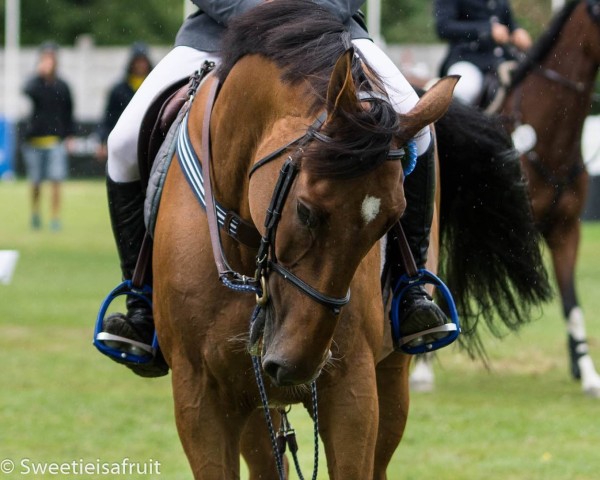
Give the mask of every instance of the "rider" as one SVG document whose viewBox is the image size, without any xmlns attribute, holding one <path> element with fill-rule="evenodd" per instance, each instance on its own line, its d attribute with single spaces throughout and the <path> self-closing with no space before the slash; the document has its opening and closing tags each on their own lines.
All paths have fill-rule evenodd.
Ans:
<svg viewBox="0 0 600 480">
<path fill-rule="evenodd" d="M 107 184 L 110 214 L 124 278 L 131 279 L 145 231 L 143 212 L 144 193 L 137 164 L 138 128 L 147 108 L 156 95 L 169 85 L 187 77 L 205 61 L 219 61 L 218 40 L 232 18 L 259 4 L 265 0 L 191 0 L 200 9 L 185 20 L 176 37 L 175 47 L 159 62 L 146 79 L 124 111 L 108 139 Z M 417 167 L 404 183 L 407 206 L 402 223 L 418 268 L 422 268 L 426 260 L 432 218 L 435 183 L 433 144 L 429 129 L 425 128 L 415 138 L 418 156 Z M 412 109 L 418 100 L 417 94 L 390 59 L 370 40 L 358 11 L 364 0 L 323 0 L 317 2 L 332 12 L 347 25 L 352 35 L 354 47 L 385 82 L 388 95 L 395 109 L 401 114 Z M 401 335 L 406 336 L 444 325 L 448 321 L 445 315 L 421 286 L 414 286 L 403 297 L 401 319 Z M 152 341 L 154 329 L 151 308 L 143 301 L 130 295 L 127 300 L 127 314 L 113 314 L 104 320 L 102 331 L 149 345 Z M 148 364 L 125 364 L 141 376 L 161 376 L 169 371 L 162 357 L 158 356 Z M 427 335 L 415 338 L 414 343 L 432 343 L 437 337 Z M 125 351 L 130 351 L 131 345 L 124 342 L 118 346 Z"/>
<path fill-rule="evenodd" d="M 495 73 L 499 64 L 513 58 L 506 47 L 510 44 L 522 51 L 529 49 L 532 43 L 529 33 L 518 25 L 513 16 L 509 0 L 434 0 L 434 14 L 438 36 L 450 43 L 448 53 L 441 67 L 441 75 L 459 75 L 461 78 L 454 91 L 455 96 L 464 102 L 473 105 L 478 104 L 482 92 L 485 73 Z"/>
</svg>

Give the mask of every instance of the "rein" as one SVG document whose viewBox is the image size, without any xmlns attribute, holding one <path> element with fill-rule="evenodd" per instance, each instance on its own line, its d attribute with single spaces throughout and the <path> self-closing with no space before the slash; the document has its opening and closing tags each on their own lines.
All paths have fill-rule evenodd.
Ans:
<svg viewBox="0 0 600 480">
<path fill-rule="evenodd" d="M 566 87 L 572 90 L 577 93 L 584 93 L 586 86 L 584 82 L 570 80 L 560 73 L 555 70 L 548 68 L 544 67 L 540 64 L 538 64 L 539 69 L 534 72 L 542 77 Z"/>
</svg>

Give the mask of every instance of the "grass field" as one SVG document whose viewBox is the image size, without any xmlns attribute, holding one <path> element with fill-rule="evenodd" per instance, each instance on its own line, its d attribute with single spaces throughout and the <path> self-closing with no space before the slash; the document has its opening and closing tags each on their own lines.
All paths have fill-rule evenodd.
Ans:
<svg viewBox="0 0 600 480">
<path fill-rule="evenodd" d="M 29 230 L 27 184 L 20 182 L 0 184 L 0 249 L 19 249 L 20 259 L 11 285 L 0 285 L 0 470 L 8 458 L 16 464 L 13 474 L 0 473 L 0 478 L 52 478 L 30 473 L 33 462 L 121 462 L 125 457 L 142 464 L 158 460 L 161 475 L 86 476 L 90 478 L 164 478 L 175 480 L 192 478 L 174 426 L 169 377 L 154 380 L 140 379 L 97 353 L 91 344 L 93 324 L 100 301 L 119 279 L 106 206 L 103 182 L 95 181 L 68 182 L 64 188 L 64 229 L 59 233 Z M 438 356 L 436 392 L 427 394 L 413 394 L 407 432 L 389 470 L 389 479 L 482 480 L 539 480 L 593 479 L 600 478 L 600 425 L 600 401 L 582 396 L 578 384 L 567 376 L 566 340 L 557 302 L 548 305 L 528 327 L 502 341 L 488 339 L 491 371 L 451 348 Z M 585 224 L 579 272 L 580 297 L 588 320 L 588 333 L 596 360 L 600 362 L 600 294 L 600 224 Z M 293 423 L 301 438 L 302 463 L 307 473 L 312 467 L 311 424 L 298 408 Z M 323 459 L 319 479 L 327 478 Z"/>
</svg>

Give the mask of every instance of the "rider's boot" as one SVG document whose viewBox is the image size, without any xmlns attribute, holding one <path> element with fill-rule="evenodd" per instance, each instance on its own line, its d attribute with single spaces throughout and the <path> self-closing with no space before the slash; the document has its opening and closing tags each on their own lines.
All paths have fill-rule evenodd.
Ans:
<svg viewBox="0 0 600 480">
<path fill-rule="evenodd" d="M 415 168 L 411 174 L 406 177 L 404 185 L 407 206 L 401 221 L 402 226 L 418 269 L 424 269 L 426 263 L 433 212 L 436 179 L 435 171 L 434 141 L 432 137 L 428 150 L 418 157 Z M 409 288 L 402 297 L 399 310 L 400 322 L 400 337 L 406 341 L 408 336 L 414 337 L 402 346 L 410 348 L 431 344 L 437 340 L 447 335 L 446 332 L 435 331 L 435 327 L 440 327 L 449 322 L 448 318 L 439 306 L 435 304 L 430 296 L 422 285 L 416 285 Z"/>
<path fill-rule="evenodd" d="M 114 182 L 107 176 L 107 189 L 110 218 L 119 256 L 121 268 L 124 280 L 131 280 L 133 275 L 146 230 L 143 216 L 144 192 L 140 181 L 122 183 Z M 125 353 L 137 355 L 152 355 L 150 352 L 154 335 L 154 326 L 152 310 L 149 304 L 139 297 L 128 296 L 126 301 L 127 313 L 114 313 L 104 318 L 102 331 L 121 338 L 117 341 L 110 342 L 112 347 Z M 137 374 L 144 377 L 156 377 L 166 375 L 168 371 L 168 367 L 159 349 L 153 359 L 146 363 L 132 363 L 112 357 L 115 361 L 126 365 Z"/>
</svg>

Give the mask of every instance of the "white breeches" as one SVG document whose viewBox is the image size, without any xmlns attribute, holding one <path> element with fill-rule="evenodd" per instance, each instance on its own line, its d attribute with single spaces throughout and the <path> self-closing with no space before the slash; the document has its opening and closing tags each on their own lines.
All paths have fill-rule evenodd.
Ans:
<svg viewBox="0 0 600 480">
<path fill-rule="evenodd" d="M 137 160 L 139 129 L 144 116 L 153 99 L 168 86 L 193 74 L 202 64 L 206 60 L 215 61 L 219 58 L 213 54 L 197 50 L 189 47 L 179 46 L 170 51 L 153 69 L 137 91 L 123 112 L 107 140 L 108 157 L 107 164 L 107 174 L 115 182 L 131 182 L 140 179 Z"/>
<path fill-rule="evenodd" d="M 448 75 L 460 75 L 461 77 L 456 86 L 454 92 L 454 96 L 469 105 L 473 105 L 477 102 L 483 88 L 484 78 L 483 74 L 478 67 L 469 62 L 463 61 L 453 64 L 448 70 Z"/>
<path fill-rule="evenodd" d="M 395 110 L 399 113 L 404 114 L 410 111 L 415 106 L 419 99 L 416 92 L 397 67 L 385 53 L 373 42 L 367 39 L 352 40 L 354 45 L 359 51 L 369 65 L 382 80 L 387 94 Z M 419 156 L 426 151 L 430 143 L 431 138 L 429 126 L 425 128 L 415 135 L 415 140 L 417 144 L 417 152 Z"/>
<path fill-rule="evenodd" d="M 107 146 L 108 150 L 107 173 L 114 182 L 131 182 L 140 179 L 137 161 L 137 149 L 140 124 L 147 109 L 155 97 L 167 86 L 191 75 L 205 60 L 218 62 L 218 56 L 213 53 L 199 51 L 189 47 L 179 46 L 170 51 L 155 67 L 138 90 L 122 114 L 108 139 Z M 397 113 L 406 113 L 414 107 L 418 100 L 417 94 L 395 65 L 380 48 L 368 39 L 359 39 L 352 42 L 371 67 L 382 79 L 387 92 Z M 417 147 L 419 155 L 427 149 L 430 141 L 429 129 L 425 128 L 416 135 Z"/>
</svg>

